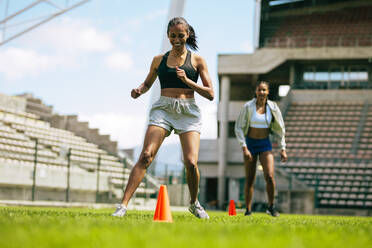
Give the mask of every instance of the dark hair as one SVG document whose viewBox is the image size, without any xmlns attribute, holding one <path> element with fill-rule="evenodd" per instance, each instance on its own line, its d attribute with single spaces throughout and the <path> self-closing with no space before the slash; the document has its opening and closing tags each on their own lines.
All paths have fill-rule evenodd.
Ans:
<svg viewBox="0 0 372 248">
<path fill-rule="evenodd" d="M 173 18 L 169 21 L 167 29 L 167 34 L 169 34 L 169 30 L 170 28 L 179 24 L 182 24 L 186 26 L 189 34 L 189 38 L 186 40 L 186 44 L 193 50 L 198 50 L 197 40 L 196 40 L 197 38 L 195 34 L 195 32 L 192 26 L 189 24 L 188 23 L 185 18 L 181 17 L 176 17 L 174 18 Z"/>
<path fill-rule="evenodd" d="M 256 84 L 256 89 L 258 88 L 260 84 L 266 84 L 266 85 L 269 91 L 270 86 L 269 82 L 265 81 L 258 81 Z M 267 110 L 266 112 L 267 107 L 267 103 L 268 97 L 266 97 L 265 106 L 265 120 L 268 126 L 269 126 L 269 123 L 268 123 L 266 114 Z M 272 115 L 272 121 L 274 117 Z"/>
<path fill-rule="evenodd" d="M 269 82 L 265 81 L 258 81 L 256 84 L 256 88 L 261 84 L 266 84 L 269 89 L 270 87 L 270 86 Z"/>
</svg>

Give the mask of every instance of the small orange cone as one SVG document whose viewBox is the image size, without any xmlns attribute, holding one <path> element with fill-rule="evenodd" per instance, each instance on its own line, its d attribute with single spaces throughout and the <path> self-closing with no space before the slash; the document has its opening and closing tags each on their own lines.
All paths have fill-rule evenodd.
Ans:
<svg viewBox="0 0 372 248">
<path fill-rule="evenodd" d="M 234 200 L 230 200 L 229 207 L 229 216 L 236 216 L 236 210 Z"/>
<path fill-rule="evenodd" d="M 160 222 L 173 222 L 171 214 L 169 200 L 166 185 L 161 185 L 160 188 L 158 197 L 157 202 L 156 208 L 153 221 Z"/>
</svg>

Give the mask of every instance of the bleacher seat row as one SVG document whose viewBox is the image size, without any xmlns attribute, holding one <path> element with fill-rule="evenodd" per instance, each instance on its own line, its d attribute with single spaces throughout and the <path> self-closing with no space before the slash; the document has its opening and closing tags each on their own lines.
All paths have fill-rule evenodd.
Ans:
<svg viewBox="0 0 372 248">
<path fill-rule="evenodd" d="M 372 107 L 367 108 L 367 118 L 363 124 L 362 112 L 365 102 L 353 103 L 351 107 L 347 102 L 336 102 L 328 103 L 324 102 L 302 103 L 294 102 L 290 106 L 285 119 L 286 128 L 287 152 L 289 160 L 286 164 L 278 162 L 278 167 L 283 169 L 288 173 L 303 181 L 310 186 L 316 188 L 316 198 L 319 207 L 340 207 L 368 208 L 372 207 Z M 344 110 L 352 108 L 356 110 L 354 114 L 345 114 Z"/>
<path fill-rule="evenodd" d="M 35 150 L 36 140 L 38 141 L 37 152 L 37 165 L 51 175 L 55 176 L 54 183 L 52 178 L 39 178 L 39 187 L 50 188 L 66 187 L 65 182 L 66 175 L 56 173 L 60 167 L 66 174 L 68 161 L 66 155 L 62 156 L 62 151 L 66 152 L 66 148 L 71 148 L 70 160 L 72 172 L 72 179 L 78 177 L 86 183 L 83 190 L 96 190 L 96 174 L 99 166 L 102 188 L 109 191 L 118 198 L 122 196 L 122 187 L 127 181 L 130 172 L 119 159 L 118 157 L 111 155 L 94 144 L 87 142 L 84 138 L 77 136 L 72 132 L 51 127 L 49 123 L 41 120 L 36 115 L 17 111 L 11 109 L 0 107 L 0 166 L 5 166 L 0 169 L 8 168 L 8 170 L 3 176 L 10 173 L 9 168 L 14 168 L 21 178 L 25 176 L 28 180 L 14 180 L 14 183 L 23 184 L 28 187 L 30 186 L 30 178 L 28 172 L 33 168 L 35 157 Z M 142 183 L 136 192 L 141 194 L 151 194 L 156 191 Z M 4 178 L 0 176 L 0 186 L 10 184 L 9 178 Z M 76 179 L 74 180 L 75 186 L 78 187 Z M 23 168 L 26 168 L 21 170 L 19 166 L 27 166 Z M 25 172 L 27 175 L 22 176 Z"/>
</svg>

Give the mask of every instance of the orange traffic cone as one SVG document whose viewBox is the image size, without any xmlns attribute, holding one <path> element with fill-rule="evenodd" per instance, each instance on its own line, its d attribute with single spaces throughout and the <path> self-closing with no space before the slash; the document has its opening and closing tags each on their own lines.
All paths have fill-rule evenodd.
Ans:
<svg viewBox="0 0 372 248">
<path fill-rule="evenodd" d="M 236 210 L 234 200 L 230 200 L 229 207 L 229 216 L 236 216 Z"/>
<path fill-rule="evenodd" d="M 165 185 L 161 185 L 160 188 L 158 197 L 157 202 L 156 208 L 153 221 L 160 222 L 173 222 L 171 214 L 169 200 L 167 190 Z"/>
</svg>

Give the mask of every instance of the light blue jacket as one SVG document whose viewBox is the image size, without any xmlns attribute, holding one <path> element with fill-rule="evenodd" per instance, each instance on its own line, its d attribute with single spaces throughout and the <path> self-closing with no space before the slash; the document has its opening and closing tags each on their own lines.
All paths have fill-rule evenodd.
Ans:
<svg viewBox="0 0 372 248">
<path fill-rule="evenodd" d="M 235 133 L 238 140 L 241 146 L 243 147 L 247 146 L 246 142 L 246 138 L 249 128 L 252 115 L 256 109 L 256 98 L 255 98 L 245 103 L 236 121 L 235 126 Z M 271 111 L 273 118 L 272 122 L 271 122 L 269 127 L 271 132 L 279 137 L 280 141 L 281 149 L 284 150 L 286 149 L 285 136 L 285 127 L 283 118 L 280 110 L 277 104 L 273 101 L 267 100 L 267 104 Z"/>
</svg>

